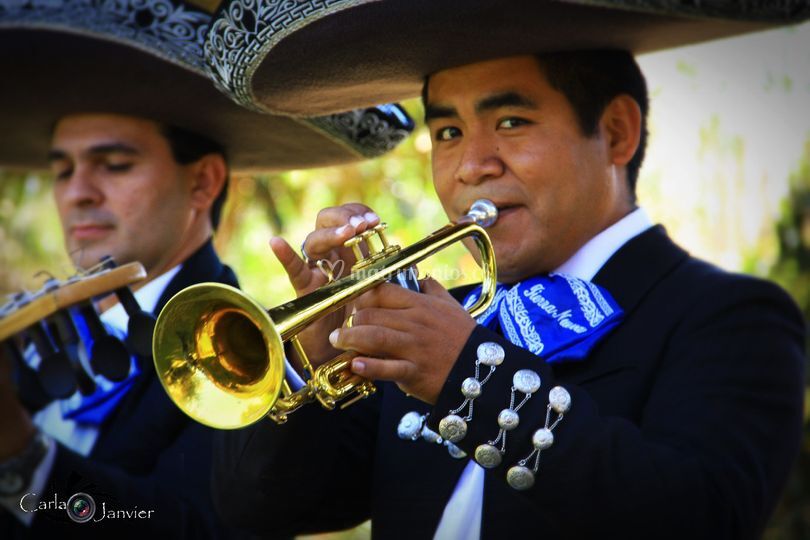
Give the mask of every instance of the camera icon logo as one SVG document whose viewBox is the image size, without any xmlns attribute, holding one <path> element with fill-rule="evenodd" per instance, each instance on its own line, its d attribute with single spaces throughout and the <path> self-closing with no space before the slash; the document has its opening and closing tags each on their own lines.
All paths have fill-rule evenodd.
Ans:
<svg viewBox="0 0 810 540">
<path fill-rule="evenodd" d="M 83 523 L 88 521 L 93 518 L 96 510 L 96 504 L 93 498 L 87 493 L 80 492 L 73 495 L 68 499 L 67 506 L 67 513 L 70 519 L 78 523 Z"/>
</svg>

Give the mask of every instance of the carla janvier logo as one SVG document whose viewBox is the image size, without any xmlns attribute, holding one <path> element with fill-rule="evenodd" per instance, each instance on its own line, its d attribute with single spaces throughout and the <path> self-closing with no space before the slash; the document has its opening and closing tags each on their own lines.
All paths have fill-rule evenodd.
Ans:
<svg viewBox="0 0 810 540">
<path fill-rule="evenodd" d="M 20 509 L 26 513 L 51 510 L 65 510 L 71 520 L 78 523 L 84 523 L 90 521 L 97 522 L 107 519 L 151 519 L 154 510 L 138 510 L 137 506 L 132 509 L 108 509 L 105 502 L 101 502 L 101 511 L 97 513 L 97 506 L 93 497 L 86 493 L 80 492 L 74 494 L 66 501 L 59 499 L 56 493 L 51 500 L 40 500 L 36 493 L 27 493 L 20 498 Z"/>
</svg>

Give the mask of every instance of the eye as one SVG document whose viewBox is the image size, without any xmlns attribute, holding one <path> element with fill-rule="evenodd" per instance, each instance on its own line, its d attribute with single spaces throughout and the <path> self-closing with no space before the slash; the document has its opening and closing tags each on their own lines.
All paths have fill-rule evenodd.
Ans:
<svg viewBox="0 0 810 540">
<path fill-rule="evenodd" d="M 73 170 L 72 168 L 65 168 L 61 169 L 54 169 L 53 171 L 54 175 L 57 180 L 64 180 L 68 179 L 72 176 Z"/>
<path fill-rule="evenodd" d="M 516 117 L 508 117 L 500 120 L 499 119 L 498 126 L 499 129 L 513 129 L 521 126 L 530 124 L 530 121 L 522 118 Z"/>
<path fill-rule="evenodd" d="M 461 135 L 461 130 L 456 127 L 452 126 L 448 126 L 437 129 L 434 136 L 436 141 L 448 141 L 458 137 Z"/>
<path fill-rule="evenodd" d="M 116 163 L 114 162 L 107 162 L 105 168 L 110 172 L 125 172 L 131 169 L 133 165 L 131 162 Z"/>
<path fill-rule="evenodd" d="M 52 161 L 50 168 L 53 175 L 56 180 L 64 180 L 68 179 L 72 176 L 73 172 L 73 166 L 66 160 Z"/>
</svg>

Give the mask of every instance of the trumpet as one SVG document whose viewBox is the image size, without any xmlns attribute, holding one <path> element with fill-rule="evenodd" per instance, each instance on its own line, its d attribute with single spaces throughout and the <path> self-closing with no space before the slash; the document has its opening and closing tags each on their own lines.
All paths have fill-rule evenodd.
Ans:
<svg viewBox="0 0 810 540">
<path fill-rule="evenodd" d="M 249 425 L 267 417 L 278 423 L 284 423 L 290 413 L 307 403 L 318 402 L 326 409 L 333 409 L 340 401 L 344 407 L 375 392 L 376 388 L 371 381 L 350 372 L 350 363 L 357 353 L 348 350 L 314 369 L 297 337 L 299 332 L 320 318 L 344 306 L 367 290 L 409 271 L 419 262 L 457 241 L 471 236 L 480 252 L 482 271 L 482 294 L 467 310 L 474 317 L 484 311 L 495 297 L 496 267 L 493 248 L 485 229 L 497 221 L 497 209 L 491 201 L 483 199 L 474 202 L 466 216 L 435 231 L 425 238 L 405 248 L 388 243 L 383 233 L 384 223 L 348 240 L 345 245 L 353 248 L 357 261 L 348 276 L 334 280 L 308 294 L 268 310 L 239 290 L 223 284 L 206 283 L 190 286 L 172 297 L 158 316 L 153 337 L 153 356 L 157 375 L 171 400 L 193 420 L 217 429 L 234 429 Z M 286 362 L 285 347 L 288 342 L 301 360 L 305 384 L 294 392 L 286 372 L 294 369 Z M 375 248 L 369 240 L 376 234 L 382 249 Z M 367 247 L 368 255 L 364 255 L 360 245 Z"/>
</svg>

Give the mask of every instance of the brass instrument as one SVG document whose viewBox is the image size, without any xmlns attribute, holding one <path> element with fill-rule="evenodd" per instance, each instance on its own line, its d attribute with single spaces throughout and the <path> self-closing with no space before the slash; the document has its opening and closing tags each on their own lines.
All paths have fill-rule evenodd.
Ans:
<svg viewBox="0 0 810 540">
<path fill-rule="evenodd" d="M 269 310 L 265 309 L 241 291 L 226 285 L 214 283 L 197 284 L 180 291 L 165 305 L 158 318 L 153 339 L 153 356 L 157 374 L 171 399 L 191 418 L 210 427 L 232 429 L 247 426 L 267 416 L 279 423 L 286 421 L 288 414 L 306 403 L 317 401 L 326 409 L 333 409 L 337 402 L 353 396 L 344 406 L 375 392 L 373 382 L 349 372 L 350 362 L 358 353 L 346 351 L 313 370 L 296 334 L 314 321 L 340 308 L 364 292 L 408 269 L 434 253 L 463 238 L 472 237 L 481 253 L 483 291 L 481 296 L 468 310 L 473 317 L 484 311 L 495 297 L 496 269 L 493 248 L 484 228 L 494 224 L 498 211 L 491 201 L 479 200 L 474 203 L 467 215 L 403 249 L 396 245 L 389 245 L 383 234 L 384 223 L 347 241 L 345 245 L 353 248 L 358 260 L 350 274 L 308 294 Z M 284 344 L 288 340 L 299 356 L 308 379 L 301 390 L 293 392 L 285 375 L 286 365 Z M 368 240 L 373 234 L 378 236 L 383 248 L 377 251 Z M 364 256 L 359 248 L 364 241 L 370 255 Z"/>
</svg>

